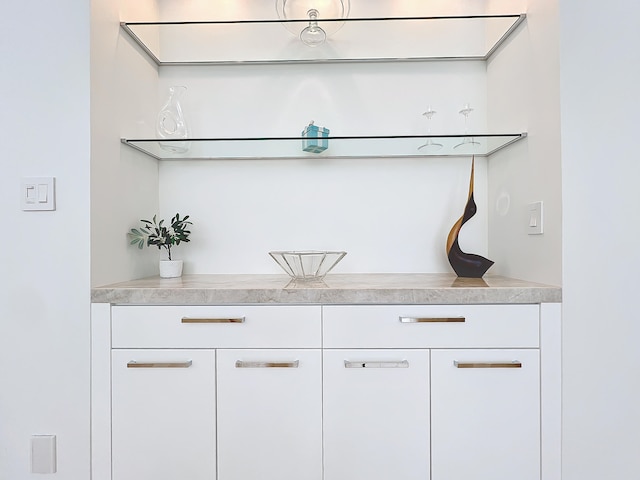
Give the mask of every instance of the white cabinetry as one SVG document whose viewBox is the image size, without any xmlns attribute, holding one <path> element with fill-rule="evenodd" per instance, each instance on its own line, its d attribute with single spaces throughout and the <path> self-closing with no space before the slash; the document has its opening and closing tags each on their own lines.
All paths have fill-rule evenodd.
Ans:
<svg viewBox="0 0 640 480">
<path fill-rule="evenodd" d="M 499 480 L 540 480 L 540 397 L 539 352 L 535 350 L 509 350 L 471 349 L 467 350 L 434 350 L 431 357 L 432 475 L 433 480 L 466 480 L 472 478 Z"/>
<path fill-rule="evenodd" d="M 242 306 L 238 307 L 116 306 L 111 308 L 112 385 L 111 408 L 112 440 L 111 459 L 113 480 L 172 480 L 176 478 L 241 480 L 270 476 L 283 480 L 321 480 L 321 307 Z"/>
<path fill-rule="evenodd" d="M 324 480 L 358 479 L 379 480 L 394 478 L 400 480 L 425 480 L 429 478 L 429 455 L 430 449 L 429 420 L 429 350 L 325 350 L 324 355 Z"/>
<path fill-rule="evenodd" d="M 94 304 L 94 357 L 93 418 L 94 480 L 164 479 L 255 480 L 272 477 L 281 480 L 341 480 L 345 479 L 456 480 L 475 478 L 498 480 L 558 480 L 559 362 L 559 309 L 537 305 L 249 306 L 220 307 L 190 306 L 111 306 Z"/>
<path fill-rule="evenodd" d="M 428 478 L 431 471 L 431 480 L 465 480 L 471 478 L 502 480 L 518 479 L 531 480 L 540 479 L 540 426 L 539 305 L 418 306 L 329 306 L 324 309 L 324 347 L 357 347 L 349 351 L 327 350 L 324 357 L 332 359 L 332 369 L 325 365 L 325 423 L 333 421 L 330 438 L 325 427 L 325 473 L 332 473 L 331 468 L 349 468 L 347 478 L 388 478 L 393 471 L 399 479 Z M 380 375 L 378 385 L 373 384 L 374 369 L 359 377 L 351 375 L 349 381 L 343 380 L 347 372 L 337 373 L 340 355 L 365 363 L 379 359 L 407 360 L 406 366 L 415 368 L 414 375 L 403 384 L 389 372 Z M 347 437 L 342 448 L 352 453 L 341 458 L 332 443 L 341 437 Z M 391 423 L 381 422 L 381 430 L 376 429 L 377 409 Z M 358 423 L 358 403 L 369 416 Z M 420 429 L 429 426 L 430 439 L 420 435 Z M 326 480 L 341 478 L 338 470 L 335 476 L 325 476 Z M 330 465 L 334 458 L 339 459 L 340 467 Z M 331 376 L 342 377 L 342 383 Z"/>
<path fill-rule="evenodd" d="M 216 397 L 215 372 L 215 354 L 213 350 L 113 350 L 112 357 L 112 442 L 113 480 L 138 479 L 171 480 L 178 478 L 187 478 L 195 480 L 209 480 L 215 478 L 216 466 L 216 424 L 215 419 Z"/>
<path fill-rule="evenodd" d="M 218 350 L 218 455 L 220 480 L 246 480 L 271 478 L 281 480 L 322 480 L 322 411 L 321 354 L 319 349 L 237 350 Z"/>
</svg>

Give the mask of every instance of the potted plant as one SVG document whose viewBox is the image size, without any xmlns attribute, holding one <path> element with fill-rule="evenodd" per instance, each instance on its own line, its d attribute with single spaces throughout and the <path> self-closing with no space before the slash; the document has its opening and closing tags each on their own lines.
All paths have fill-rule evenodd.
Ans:
<svg viewBox="0 0 640 480">
<path fill-rule="evenodd" d="M 157 246 L 159 250 L 163 248 L 167 250 L 168 260 L 160 260 L 160 277 L 167 278 L 180 277 L 182 274 L 182 268 L 183 264 L 182 260 L 173 260 L 171 253 L 172 246 L 178 245 L 182 242 L 189 242 L 189 236 L 191 232 L 188 229 L 192 222 L 188 221 L 189 215 L 181 218 L 177 212 L 170 222 L 167 226 L 164 219 L 157 221 L 156 214 L 151 221 L 143 219 L 141 221 L 143 225 L 139 228 L 132 228 L 128 234 L 131 245 L 137 244 L 138 248 L 141 249 L 145 246 Z"/>
</svg>

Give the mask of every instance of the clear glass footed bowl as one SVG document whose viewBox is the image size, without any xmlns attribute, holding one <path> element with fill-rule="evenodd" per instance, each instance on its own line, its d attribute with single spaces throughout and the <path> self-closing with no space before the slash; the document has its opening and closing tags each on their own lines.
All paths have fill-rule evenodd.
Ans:
<svg viewBox="0 0 640 480">
<path fill-rule="evenodd" d="M 297 280 L 315 280 L 322 279 L 347 253 L 343 251 L 273 251 L 268 253 L 288 275 Z"/>
</svg>

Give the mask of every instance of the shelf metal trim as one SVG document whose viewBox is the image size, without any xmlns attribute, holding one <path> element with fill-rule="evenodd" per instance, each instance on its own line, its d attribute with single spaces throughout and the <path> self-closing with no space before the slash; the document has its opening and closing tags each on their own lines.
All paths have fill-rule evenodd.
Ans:
<svg viewBox="0 0 640 480">
<path fill-rule="evenodd" d="M 133 143 L 129 143 L 135 141 L 136 140 L 130 140 L 123 138 L 121 138 L 121 143 L 122 143 L 132 148 L 157 160 L 162 160 L 164 159 L 148 151 Z"/>
<path fill-rule="evenodd" d="M 516 29 L 519 25 L 523 23 L 526 18 L 526 14 L 520 14 L 519 17 L 494 45 L 486 54 L 484 60 L 488 60 L 500 47 L 506 40 Z"/>
<path fill-rule="evenodd" d="M 159 61 L 155 55 L 150 54 L 151 59 L 160 67 L 167 66 L 238 66 L 261 65 L 291 65 L 314 64 L 318 65 L 323 64 L 364 63 L 399 63 L 422 62 L 459 61 L 483 61 L 487 60 L 488 56 L 452 56 L 430 57 L 413 57 L 409 58 L 395 57 L 363 58 L 306 59 L 286 60 L 254 60 L 232 61 L 187 61 L 183 62 L 167 61 Z M 147 48 L 143 47 L 146 53 L 149 53 Z"/>
<path fill-rule="evenodd" d="M 164 64 L 160 60 L 150 49 L 131 29 L 129 25 L 135 25 L 135 23 L 120 22 L 121 27 L 130 37 L 145 53 L 158 67 Z"/>
<path fill-rule="evenodd" d="M 518 141 L 528 136 L 527 132 L 522 132 L 519 138 L 515 138 L 500 146 L 492 150 L 485 155 L 483 156 L 488 156 L 492 155 L 497 152 Z"/>
<path fill-rule="evenodd" d="M 526 18 L 525 12 L 518 14 L 462 15 L 426 16 L 377 17 L 337 18 L 322 18 L 318 21 L 353 23 L 359 22 L 422 21 L 437 20 L 514 19 L 514 21 L 488 51 L 483 55 L 454 55 L 399 57 L 343 58 L 299 59 L 247 60 L 206 60 L 164 61 L 159 58 L 134 31 L 132 27 L 139 26 L 161 26 L 218 25 L 275 24 L 298 23 L 304 24 L 308 23 L 308 19 L 223 20 L 189 21 L 143 22 L 120 22 L 121 27 L 129 36 L 149 57 L 158 67 L 167 66 L 210 66 L 271 65 L 304 64 L 368 63 L 402 62 L 453 61 L 487 61 Z"/>
<path fill-rule="evenodd" d="M 526 132 L 521 133 L 476 133 L 454 134 L 429 134 L 431 135 L 415 134 L 383 135 L 349 135 L 321 137 L 330 140 L 374 140 L 397 139 L 422 139 L 461 138 L 470 137 L 487 138 L 491 138 L 507 136 L 527 136 Z M 280 140 L 287 141 L 300 141 L 307 138 L 299 136 L 275 136 L 273 137 L 213 137 L 209 138 L 205 137 L 170 139 L 157 138 L 135 139 L 122 138 L 123 143 L 138 141 L 139 142 L 183 142 L 187 141 L 191 142 L 206 141 L 220 142 L 225 141 L 276 141 Z"/>
<path fill-rule="evenodd" d="M 318 18 L 317 22 L 342 22 L 347 23 L 369 21 L 393 21 L 397 20 L 401 21 L 414 20 L 453 20 L 476 19 L 499 18 L 512 18 L 522 20 L 527 14 L 489 14 L 485 15 L 453 15 L 431 16 L 409 16 L 387 17 L 360 17 L 338 18 Z M 209 20 L 183 21 L 143 22 L 120 22 L 121 25 L 129 26 L 130 25 L 150 26 L 157 25 L 193 25 L 216 24 L 252 24 L 275 23 L 297 23 L 308 24 L 310 19 L 257 19 L 235 20 Z"/>
<path fill-rule="evenodd" d="M 154 144 L 158 142 L 168 143 L 174 142 L 236 142 L 240 143 L 249 142 L 289 141 L 294 142 L 302 142 L 303 137 L 237 137 L 215 138 L 193 138 L 172 140 L 168 139 L 156 139 L 152 138 L 140 139 L 120 138 L 122 143 L 157 160 L 255 160 L 278 159 L 311 159 L 319 161 L 334 159 L 360 159 L 399 158 L 456 157 L 467 158 L 473 156 L 480 158 L 490 156 L 510 145 L 522 139 L 527 137 L 527 132 L 520 133 L 482 134 L 475 134 L 413 135 L 381 135 L 359 136 L 330 136 L 326 138 L 330 141 L 335 140 L 369 140 L 436 139 L 466 138 L 470 137 L 479 138 L 513 137 L 502 144 L 486 152 L 463 152 L 423 154 L 417 153 L 379 154 L 337 155 L 314 155 L 301 152 L 297 155 L 234 156 L 230 155 L 210 156 L 189 155 L 181 156 L 160 156 L 142 147 L 139 143 L 145 143 Z"/>
</svg>

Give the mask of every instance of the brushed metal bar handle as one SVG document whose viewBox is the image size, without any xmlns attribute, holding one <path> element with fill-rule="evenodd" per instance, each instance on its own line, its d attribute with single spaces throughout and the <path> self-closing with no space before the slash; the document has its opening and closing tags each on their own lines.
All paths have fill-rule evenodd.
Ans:
<svg viewBox="0 0 640 480">
<path fill-rule="evenodd" d="M 182 317 L 181 322 L 187 324 L 206 324 L 229 323 L 245 323 L 245 317 L 231 318 L 208 318 L 186 317 Z"/>
<path fill-rule="evenodd" d="M 297 360 L 290 362 L 281 362 L 259 361 L 247 361 L 237 360 L 235 364 L 235 368 L 299 368 L 299 361 Z"/>
<path fill-rule="evenodd" d="M 398 320 L 402 323 L 464 323 L 467 319 L 464 317 L 408 317 L 400 316 Z"/>
<path fill-rule="evenodd" d="M 522 363 L 518 361 L 506 362 L 459 362 L 454 360 L 454 366 L 457 368 L 522 368 Z"/>
<path fill-rule="evenodd" d="M 139 362 L 132 360 L 127 363 L 127 368 L 188 368 L 192 366 L 192 361 L 190 360 L 183 362 Z"/>
<path fill-rule="evenodd" d="M 345 360 L 344 363 L 345 368 L 408 368 L 410 363 L 406 360 L 398 361 L 349 361 Z"/>
</svg>

